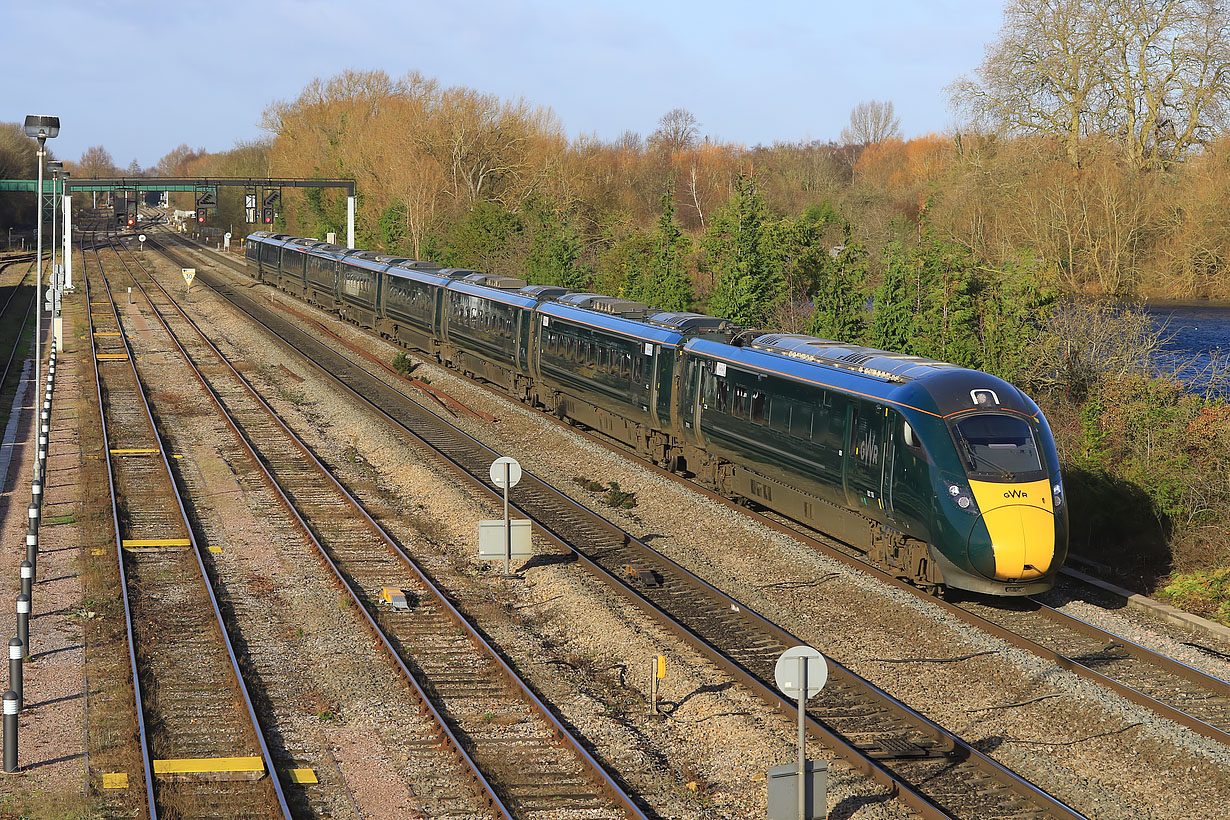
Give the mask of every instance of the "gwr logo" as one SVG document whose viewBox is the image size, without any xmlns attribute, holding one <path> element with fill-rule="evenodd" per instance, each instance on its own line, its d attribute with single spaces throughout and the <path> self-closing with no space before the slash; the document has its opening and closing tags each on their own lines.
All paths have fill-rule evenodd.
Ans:
<svg viewBox="0 0 1230 820">
<path fill-rule="evenodd" d="M 1028 496 L 1026 491 L 1017 489 L 1004 492 L 1004 498 L 1027 498 Z"/>
</svg>

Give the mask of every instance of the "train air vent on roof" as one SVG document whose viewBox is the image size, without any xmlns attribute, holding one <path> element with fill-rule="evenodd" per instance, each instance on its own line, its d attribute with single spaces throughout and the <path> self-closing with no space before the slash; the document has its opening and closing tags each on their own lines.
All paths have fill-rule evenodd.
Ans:
<svg viewBox="0 0 1230 820">
<path fill-rule="evenodd" d="M 841 360 L 852 364 L 861 365 L 875 357 L 871 354 L 855 352 L 840 357 Z"/>
</svg>

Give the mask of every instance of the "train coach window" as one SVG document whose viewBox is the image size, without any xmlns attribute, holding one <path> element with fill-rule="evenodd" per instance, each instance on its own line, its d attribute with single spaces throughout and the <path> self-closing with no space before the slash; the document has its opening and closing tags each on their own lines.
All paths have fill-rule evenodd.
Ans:
<svg viewBox="0 0 1230 820">
<path fill-rule="evenodd" d="M 756 423 L 763 424 L 765 420 L 766 402 L 766 394 L 760 391 L 752 391 L 751 396 L 751 420 Z"/>
<path fill-rule="evenodd" d="M 564 339 L 564 347 L 563 358 L 569 361 L 574 360 L 574 347 L 575 343 L 573 339 L 569 337 Z"/>
<path fill-rule="evenodd" d="M 604 347 L 600 347 L 598 350 L 598 370 L 601 372 L 607 372 L 609 368 L 609 363 L 610 351 Z"/>
<path fill-rule="evenodd" d="M 632 380 L 636 383 L 640 383 L 643 375 L 643 358 L 637 355 L 632 362 Z"/>
<path fill-rule="evenodd" d="M 746 418 L 747 414 L 747 406 L 748 390 L 744 387 L 736 385 L 734 391 L 731 414 L 740 418 Z"/>
<path fill-rule="evenodd" d="M 627 353 L 623 353 L 621 356 L 620 371 L 620 377 L 626 380 L 631 379 L 631 355 Z"/>
<path fill-rule="evenodd" d="M 791 402 L 779 396 L 769 398 L 769 425 L 771 429 L 782 432 L 790 431 L 791 407 Z"/>
<path fill-rule="evenodd" d="M 586 359 L 589 366 L 596 366 L 597 359 L 595 345 L 587 342 L 585 346 L 586 348 Z"/>
<path fill-rule="evenodd" d="M 802 404 L 795 404 L 791 410 L 789 431 L 792 436 L 806 440 L 811 438 L 813 410 L 811 406 Z"/>
<path fill-rule="evenodd" d="M 728 412 L 729 400 L 729 383 L 724 379 L 714 377 L 716 384 L 714 406 L 717 411 L 725 413 Z"/>
</svg>

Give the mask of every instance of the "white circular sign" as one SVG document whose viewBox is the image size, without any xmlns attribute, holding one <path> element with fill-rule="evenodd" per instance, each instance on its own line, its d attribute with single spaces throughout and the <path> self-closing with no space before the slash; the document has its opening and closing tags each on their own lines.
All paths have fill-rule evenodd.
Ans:
<svg viewBox="0 0 1230 820">
<path fill-rule="evenodd" d="M 798 700 L 800 684 L 800 658 L 805 659 L 806 679 L 806 698 L 812 697 L 820 692 L 827 680 L 828 675 L 827 664 L 819 651 L 809 646 L 801 645 L 787 650 L 779 657 L 775 669 L 775 683 L 781 692 L 791 698 Z"/>
<path fill-rule="evenodd" d="M 508 484 L 509 488 L 515 487 L 519 483 L 522 473 L 521 465 L 514 459 L 510 457 L 501 457 L 492 463 L 490 470 L 490 477 L 495 486 L 503 489 L 505 480 L 505 465 L 507 465 Z"/>
<path fill-rule="evenodd" d="M 144 243 L 146 240 L 146 235 L 142 234 L 141 233 L 138 237 L 138 238 L 141 243 Z"/>
</svg>

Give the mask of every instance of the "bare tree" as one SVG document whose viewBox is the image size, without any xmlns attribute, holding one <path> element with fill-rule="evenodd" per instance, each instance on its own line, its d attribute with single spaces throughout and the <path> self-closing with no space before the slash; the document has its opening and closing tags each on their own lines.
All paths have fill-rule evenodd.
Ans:
<svg viewBox="0 0 1230 820">
<path fill-rule="evenodd" d="M 118 175 L 113 158 L 102 145 L 88 147 L 81 155 L 77 174 L 87 178 L 112 177 Z"/>
<path fill-rule="evenodd" d="M 1230 94 L 1230 19 L 1221 0 L 1012 0 L 1005 11 L 1004 22 L 996 41 L 987 47 L 985 57 L 974 78 L 960 78 L 949 88 L 954 106 L 976 123 L 1009 133 L 1046 135 L 1058 139 L 1071 163 L 1079 163 L 1078 147 L 1082 138 L 1096 133 L 1117 142 L 1132 168 L 1163 167 L 1214 136 L 1224 124 Z"/>
<path fill-rule="evenodd" d="M 851 112 L 849 124 L 842 130 L 840 137 L 842 143 L 848 145 L 866 145 L 880 143 L 888 139 L 900 137 L 899 118 L 895 115 L 893 103 L 871 100 L 858 103 Z"/>
<path fill-rule="evenodd" d="M 659 146 L 670 152 L 683 150 L 693 147 L 698 141 L 700 124 L 696 117 L 689 111 L 683 108 L 675 108 L 665 114 L 659 121 L 659 127 L 649 138 L 650 145 Z"/>
</svg>

